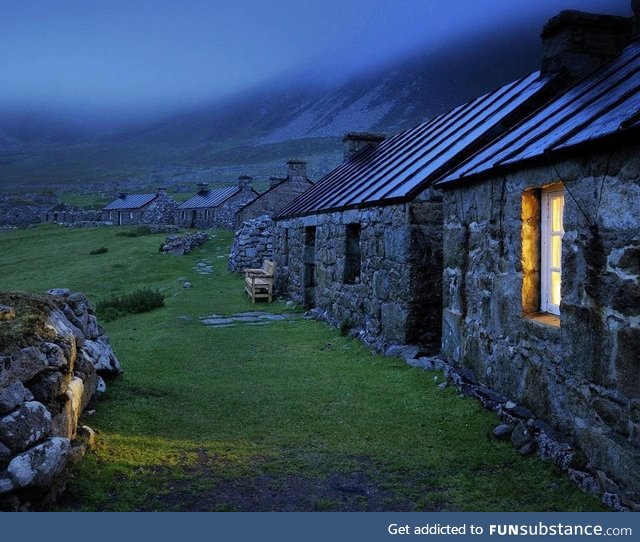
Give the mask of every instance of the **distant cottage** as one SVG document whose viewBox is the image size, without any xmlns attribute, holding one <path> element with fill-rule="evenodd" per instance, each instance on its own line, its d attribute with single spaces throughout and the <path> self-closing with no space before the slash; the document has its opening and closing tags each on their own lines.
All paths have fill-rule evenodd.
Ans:
<svg viewBox="0 0 640 542">
<path fill-rule="evenodd" d="M 236 215 L 239 209 L 256 198 L 258 194 L 252 187 L 252 176 L 240 176 L 237 185 L 216 189 L 209 189 L 208 183 L 197 183 L 197 193 L 186 201 L 178 206 L 177 211 L 176 223 L 182 227 L 195 228 L 204 228 L 217 227 L 233 229 L 236 223 Z"/>
<path fill-rule="evenodd" d="M 158 188 L 157 192 L 144 194 L 129 194 L 121 193 L 117 198 L 102 209 L 102 220 L 112 222 L 116 225 L 140 225 L 163 224 L 172 224 L 174 220 L 174 211 L 178 204 L 168 195 L 165 188 Z"/>
<path fill-rule="evenodd" d="M 236 227 L 240 226 L 245 221 L 250 220 L 265 215 L 272 216 L 295 198 L 310 188 L 314 184 L 307 178 L 307 162 L 298 160 L 289 160 L 287 163 L 287 175 L 283 177 L 274 176 L 270 177 L 270 188 L 264 192 L 252 201 L 240 208 L 236 216 Z"/>
</svg>

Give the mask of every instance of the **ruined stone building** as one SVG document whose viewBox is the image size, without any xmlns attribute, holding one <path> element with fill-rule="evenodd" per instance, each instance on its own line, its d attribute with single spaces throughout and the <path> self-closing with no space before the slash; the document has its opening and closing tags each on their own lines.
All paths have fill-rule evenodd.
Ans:
<svg viewBox="0 0 640 542">
<path fill-rule="evenodd" d="M 178 204 L 172 197 L 167 194 L 165 188 L 158 188 L 157 192 L 144 194 L 129 194 L 121 193 L 117 198 L 102 209 L 102 220 L 111 222 L 115 225 L 149 225 L 172 224 L 174 220 L 174 212 Z"/>
<path fill-rule="evenodd" d="M 251 186 L 252 178 L 248 176 L 240 176 L 237 185 L 216 189 L 209 189 L 208 183 L 197 183 L 197 193 L 186 201 L 178 206 L 176 214 L 176 224 L 183 227 L 192 228 L 204 228 L 217 227 L 233 229 L 236 223 L 236 215 L 240 208 L 256 198 L 258 194 Z"/>
<path fill-rule="evenodd" d="M 513 399 L 550 424 L 586 454 L 589 463 L 622 486 L 637 503 L 640 496 L 640 46 L 638 2 L 635 2 L 636 37 L 616 58 L 585 78 L 580 78 L 593 68 L 582 53 L 569 62 L 579 82 L 525 120 L 467 159 L 436 185 L 444 190 L 444 286 L 443 353 L 449 361 L 472 370 L 479 381 Z M 564 43 L 579 44 L 565 33 L 570 28 L 591 32 L 596 20 L 583 14 L 564 13 L 545 26 L 545 34 Z M 618 28 L 624 37 L 630 25 L 607 18 L 598 21 Z M 600 42 L 598 50 L 616 51 L 617 41 Z"/>
<path fill-rule="evenodd" d="M 272 216 L 291 201 L 311 187 L 313 183 L 307 176 L 307 163 L 299 160 L 289 160 L 287 163 L 287 175 L 283 177 L 274 176 L 270 177 L 270 188 L 264 192 L 252 201 L 240 208 L 236 216 L 236 227 L 241 226 L 243 222 L 265 215 Z"/>
<path fill-rule="evenodd" d="M 44 214 L 44 222 L 71 224 L 83 222 L 95 222 L 101 220 L 102 211 L 97 210 L 83 209 L 61 202 L 49 208 Z"/>
</svg>

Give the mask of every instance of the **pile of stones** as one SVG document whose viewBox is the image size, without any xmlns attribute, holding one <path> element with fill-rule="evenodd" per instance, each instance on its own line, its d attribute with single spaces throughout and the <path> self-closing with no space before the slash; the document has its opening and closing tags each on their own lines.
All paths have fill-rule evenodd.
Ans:
<svg viewBox="0 0 640 542">
<path fill-rule="evenodd" d="M 274 223 L 268 215 L 264 215 L 254 219 L 243 222 L 241 228 L 236 232 L 230 255 L 228 264 L 229 268 L 232 272 L 241 272 L 245 268 L 257 268 L 261 267 L 264 259 L 273 260 L 274 256 Z"/>
<path fill-rule="evenodd" d="M 172 235 L 168 236 L 162 248 L 162 252 L 168 254 L 181 255 L 190 253 L 194 249 L 204 244 L 209 238 L 207 232 L 197 232 L 192 234 L 188 234 L 184 236 Z"/>
<path fill-rule="evenodd" d="M 41 296 L 29 294 L 3 294 L 3 305 L 0 309 L 0 424 L 0 509 L 11 510 L 25 509 L 53 501 L 64 488 L 68 464 L 82 458 L 94 438 L 93 431 L 79 423 L 81 414 L 87 409 L 93 409 L 97 394 L 106 389 L 104 378 L 121 375 L 122 368 L 97 320 L 94 311 L 84 295 L 65 289 L 54 289 Z M 35 319 L 40 323 L 24 332 Z"/>
</svg>

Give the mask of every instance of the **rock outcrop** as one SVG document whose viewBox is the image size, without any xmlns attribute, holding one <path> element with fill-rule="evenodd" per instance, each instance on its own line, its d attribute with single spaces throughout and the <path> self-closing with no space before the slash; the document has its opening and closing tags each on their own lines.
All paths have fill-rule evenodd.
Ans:
<svg viewBox="0 0 640 542">
<path fill-rule="evenodd" d="M 12 317 L 0 321 L 0 509 L 13 509 L 53 499 L 64 485 L 63 473 L 72 458 L 82 457 L 86 449 L 85 441 L 77 438 L 79 432 L 90 433 L 89 428 L 79 428 L 79 418 L 83 411 L 94 402 L 98 392 L 105 389 L 104 378 L 122 374 L 122 369 L 86 297 L 66 289 L 55 289 L 41 295 L 14 293 L 0 293 L 0 303 Z"/>
</svg>

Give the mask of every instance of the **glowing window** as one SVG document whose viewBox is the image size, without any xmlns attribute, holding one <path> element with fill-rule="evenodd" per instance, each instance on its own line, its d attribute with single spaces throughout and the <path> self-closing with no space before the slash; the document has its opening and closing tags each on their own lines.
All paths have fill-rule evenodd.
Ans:
<svg viewBox="0 0 640 542">
<path fill-rule="evenodd" d="M 541 224 L 541 310 L 547 312 L 558 315 L 560 314 L 561 290 L 561 271 L 562 239 L 564 234 L 563 223 L 564 193 L 562 189 L 554 188 L 542 192 Z"/>
</svg>

